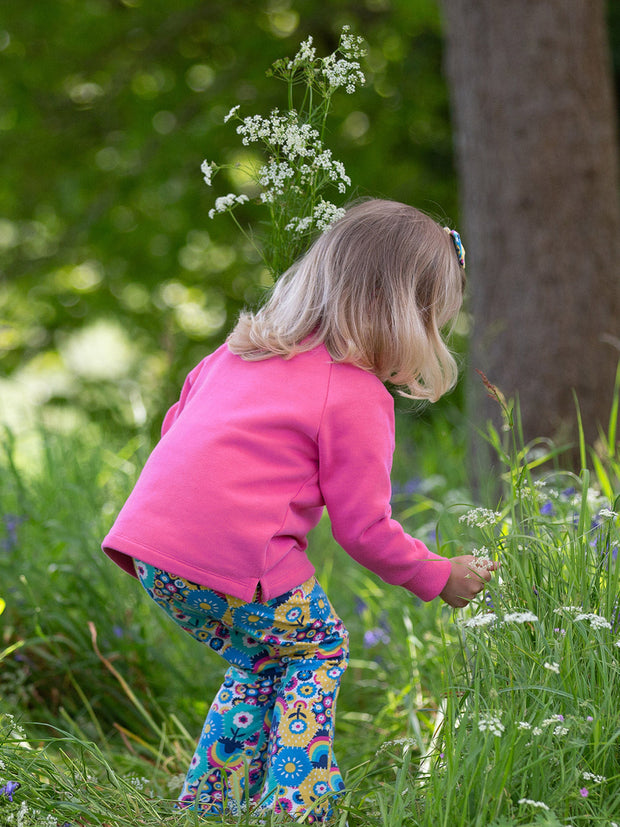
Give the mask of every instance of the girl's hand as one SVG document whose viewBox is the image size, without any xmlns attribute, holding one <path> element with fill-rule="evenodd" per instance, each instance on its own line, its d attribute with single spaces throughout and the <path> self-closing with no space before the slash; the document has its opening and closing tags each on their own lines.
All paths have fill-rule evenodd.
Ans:
<svg viewBox="0 0 620 827">
<path fill-rule="evenodd" d="M 492 572 L 498 569 L 499 563 L 480 560 L 472 555 L 463 555 L 451 558 L 452 570 L 445 587 L 439 596 L 447 603 L 454 608 L 463 608 L 480 592 L 484 589 L 485 585 L 491 578 Z"/>
</svg>

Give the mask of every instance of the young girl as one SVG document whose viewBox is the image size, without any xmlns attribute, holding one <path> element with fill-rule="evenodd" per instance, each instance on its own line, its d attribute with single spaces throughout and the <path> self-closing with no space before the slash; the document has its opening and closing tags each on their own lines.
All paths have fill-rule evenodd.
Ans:
<svg viewBox="0 0 620 827">
<path fill-rule="evenodd" d="M 266 304 L 256 314 L 244 313 L 226 342 L 189 373 L 179 399 L 163 419 L 162 436 L 103 545 L 106 554 L 141 581 L 149 595 L 186 631 L 223 657 L 230 666 L 208 714 L 178 802 L 206 817 L 237 808 L 242 801 L 313 823 L 330 820 L 333 800 L 344 788 L 332 748 L 336 697 L 348 657 L 347 631 L 315 577 L 307 551 L 307 535 L 327 507 L 335 540 L 355 559 L 389 583 L 399 585 L 427 602 L 440 595 L 450 606 L 463 607 L 484 587 L 492 572 L 476 568 L 473 556 L 444 559 L 407 534 L 390 515 L 391 467 L 394 448 L 394 406 L 386 382 L 412 398 L 435 401 L 455 383 L 456 365 L 439 333 L 460 309 L 464 284 L 464 253 L 458 236 L 411 207 L 391 201 L 369 199 L 350 208 L 276 284 Z"/>
</svg>

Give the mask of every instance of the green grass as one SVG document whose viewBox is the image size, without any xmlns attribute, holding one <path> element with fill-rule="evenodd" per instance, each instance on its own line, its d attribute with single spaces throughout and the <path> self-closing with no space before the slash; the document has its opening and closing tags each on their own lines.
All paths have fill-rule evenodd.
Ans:
<svg viewBox="0 0 620 827">
<path fill-rule="evenodd" d="M 502 463 L 503 495 L 487 516 L 473 510 L 464 475 L 462 431 L 440 416 L 419 424 L 420 439 L 403 451 L 394 473 L 402 484 L 413 467 L 410 484 L 394 497 L 394 511 L 410 530 L 448 556 L 477 548 L 502 563 L 486 595 L 465 611 L 454 612 L 437 600 L 427 605 L 360 568 L 333 544 L 326 520 L 313 533 L 310 550 L 322 582 L 351 632 L 352 656 L 338 702 L 336 750 L 349 790 L 337 817 L 351 827 L 561 825 L 609 825 L 620 820 L 620 715 L 617 702 L 620 672 L 618 452 L 612 428 L 594 452 L 583 451 L 593 473 L 570 474 L 559 468 L 558 453 L 548 446 L 520 447 L 518 436 L 505 445 L 491 432 Z M 99 549 L 100 541 L 133 483 L 148 452 L 142 439 L 116 449 L 96 428 L 69 435 L 37 433 L 3 440 L 0 452 L 0 596 L 6 604 L 0 619 L 0 785 L 18 781 L 12 800 L 0 793 L 0 825 L 45 825 L 190 825 L 195 818 L 172 810 L 194 742 L 225 667 L 176 628 Z M 250 813 L 220 823 L 254 825 Z"/>
</svg>

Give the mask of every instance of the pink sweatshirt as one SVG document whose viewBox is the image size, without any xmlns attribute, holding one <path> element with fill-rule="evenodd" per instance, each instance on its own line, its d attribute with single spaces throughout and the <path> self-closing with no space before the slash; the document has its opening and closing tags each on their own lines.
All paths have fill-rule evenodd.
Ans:
<svg viewBox="0 0 620 827">
<path fill-rule="evenodd" d="M 133 490 L 104 541 L 103 551 L 132 575 L 134 557 L 215 590 L 251 601 L 260 582 L 263 600 L 273 599 L 303 582 L 315 572 L 306 552 L 308 534 L 327 506 L 335 539 L 353 558 L 391 584 L 400 585 L 427 601 L 441 593 L 450 574 L 450 561 L 429 551 L 424 544 L 408 535 L 390 515 L 391 467 L 394 448 L 394 409 L 392 397 L 376 376 L 350 364 L 333 362 L 323 345 L 287 360 L 278 357 L 256 362 L 242 360 L 223 345 L 194 368 L 186 379 L 179 401 L 169 410 L 163 422 L 162 437 L 149 458 Z"/>
</svg>

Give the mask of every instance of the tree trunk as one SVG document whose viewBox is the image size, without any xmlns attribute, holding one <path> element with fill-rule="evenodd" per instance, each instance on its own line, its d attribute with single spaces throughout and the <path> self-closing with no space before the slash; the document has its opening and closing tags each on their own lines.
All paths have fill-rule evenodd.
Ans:
<svg viewBox="0 0 620 827">
<path fill-rule="evenodd" d="M 616 365 L 620 356 L 620 211 L 618 199 L 618 152 L 611 73 L 603 0 L 442 0 L 446 33 L 446 68 L 451 92 L 463 214 L 463 237 L 467 252 L 473 322 L 469 373 L 471 413 L 478 426 L 497 415 L 474 369 L 482 370 L 508 397 L 518 396 L 526 441 L 536 437 L 575 438 L 576 417 L 573 390 L 577 396 L 589 445 L 595 442 L 599 427 L 608 424 Z"/>
</svg>

